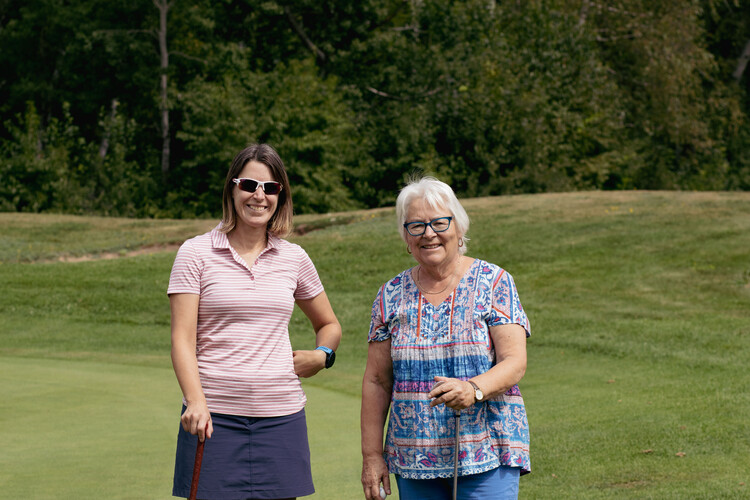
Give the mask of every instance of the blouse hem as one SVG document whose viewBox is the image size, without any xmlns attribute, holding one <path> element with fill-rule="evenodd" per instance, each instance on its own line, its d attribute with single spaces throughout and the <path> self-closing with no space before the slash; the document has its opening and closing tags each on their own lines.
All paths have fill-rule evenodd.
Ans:
<svg viewBox="0 0 750 500">
<path fill-rule="evenodd" d="M 444 470 L 440 472 L 436 471 L 432 473 L 402 471 L 397 468 L 389 468 L 389 472 L 406 479 L 426 480 L 443 478 L 453 478 L 453 470 Z M 525 469 L 521 466 L 509 464 L 496 463 L 483 466 L 476 466 L 460 467 L 459 472 L 459 477 L 478 474 L 492 470 L 501 467 L 508 467 L 521 469 L 519 474 L 524 475 L 530 473 L 530 469 Z"/>
</svg>

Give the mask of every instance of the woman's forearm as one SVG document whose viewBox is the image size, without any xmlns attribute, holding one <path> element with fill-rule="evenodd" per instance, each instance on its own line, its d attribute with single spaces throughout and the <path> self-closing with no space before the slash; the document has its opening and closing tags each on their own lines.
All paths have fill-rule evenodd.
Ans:
<svg viewBox="0 0 750 500">
<path fill-rule="evenodd" d="M 196 353 L 197 337 L 197 324 L 199 296 L 191 294 L 174 294 L 170 296 L 171 316 L 171 357 L 174 371 L 184 397 L 188 403 L 206 401 L 201 384 Z"/>
<path fill-rule="evenodd" d="M 486 372 L 470 379 L 473 382 L 482 390 L 485 398 L 491 398 L 504 393 L 519 382 L 525 373 L 525 369 L 526 365 L 525 361 L 514 359 L 507 359 L 501 363 L 496 365 Z"/>
<path fill-rule="evenodd" d="M 174 371 L 184 397 L 187 403 L 205 402 L 205 398 L 200 380 L 197 360 L 194 346 L 186 345 L 183 343 L 173 341 L 171 352 L 171 357 Z"/>
<path fill-rule="evenodd" d="M 371 342 L 368 347 L 368 357 L 362 384 L 361 425 L 361 440 L 363 458 L 378 456 L 382 458 L 384 428 L 391 401 L 391 395 L 393 384 L 392 362 L 390 349 L 392 341 L 388 340 L 380 342 Z"/>
<path fill-rule="evenodd" d="M 490 331 L 495 348 L 497 362 L 491 369 L 470 379 L 481 389 L 485 397 L 490 398 L 503 393 L 515 385 L 521 380 L 525 373 L 527 363 L 526 344 L 526 333 L 522 326 L 514 323 L 495 327 L 491 327 Z"/>
<path fill-rule="evenodd" d="M 300 300 L 295 301 L 297 304 L 310 321 L 316 334 L 316 345 L 328 347 L 335 351 L 338 347 L 341 339 L 342 333 L 341 326 L 335 315 L 325 292 L 322 292 L 312 299 Z"/>
<path fill-rule="evenodd" d="M 337 321 L 325 325 L 316 332 L 316 345 L 328 347 L 334 351 L 338 349 L 342 334 L 342 330 L 340 325 Z"/>
<path fill-rule="evenodd" d="M 361 408 L 361 442 L 362 454 L 364 458 L 377 456 L 382 458 L 384 437 L 384 428 L 390 403 L 391 391 L 379 383 L 372 381 L 365 380 L 363 383 Z"/>
</svg>

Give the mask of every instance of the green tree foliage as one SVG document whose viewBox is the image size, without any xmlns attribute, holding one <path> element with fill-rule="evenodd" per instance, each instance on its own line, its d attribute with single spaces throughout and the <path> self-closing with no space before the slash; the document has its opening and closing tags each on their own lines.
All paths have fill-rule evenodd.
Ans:
<svg viewBox="0 0 750 500">
<path fill-rule="evenodd" d="M 610 170 L 623 155 L 617 137 L 623 125 L 618 90 L 597 57 L 597 45 L 576 27 L 575 19 L 563 12 L 547 13 L 543 5 L 524 4 L 503 9 L 493 2 L 481 1 L 463 2 L 437 1 L 416 4 L 402 16 L 403 29 L 383 31 L 375 42 L 361 48 L 353 60 L 368 60 L 368 67 L 356 72 L 359 86 L 367 89 L 365 135 L 374 138 L 370 157 L 385 158 L 375 178 L 384 191 L 394 194 L 405 173 L 415 169 L 436 173 L 449 180 L 463 195 L 479 195 L 602 187 Z"/>
<path fill-rule="evenodd" d="M 210 213 L 214 208 L 216 199 L 220 199 L 227 168 L 235 154 L 249 143 L 249 139 L 274 144 L 285 161 L 294 189 L 294 206 L 301 212 L 344 210 L 358 205 L 345 187 L 346 166 L 356 160 L 353 156 L 357 149 L 351 111 L 342 100 L 334 78 L 320 79 L 312 60 L 294 60 L 289 64 L 281 63 L 269 73 L 254 72 L 247 67 L 245 49 L 235 48 L 234 55 L 235 63 L 220 79 L 208 80 L 201 78 L 195 80 L 180 94 L 183 113 L 183 128 L 178 137 L 184 145 L 187 154 L 175 184 L 181 186 L 185 203 L 192 204 L 191 211 Z"/>
<path fill-rule="evenodd" d="M 747 52 L 750 48 L 750 2 L 738 0 L 725 1 L 707 0 L 702 2 L 704 30 L 707 48 L 715 58 L 723 86 L 719 92 L 709 98 L 714 101 L 721 99 L 723 103 L 731 99 L 740 105 L 726 106 L 711 125 L 713 132 L 725 138 L 726 146 L 725 156 L 728 164 L 727 179 L 727 188 L 747 190 L 750 186 L 750 157 L 747 153 L 750 142 L 750 127 L 748 121 L 750 110 L 750 64 L 750 56 Z"/>
<path fill-rule="evenodd" d="M 63 104 L 63 119 L 51 118 L 44 127 L 33 103 L 29 103 L 26 113 L 18 118 L 18 127 L 12 123 L 5 125 L 13 140 L 3 142 L 0 160 L 0 211 L 14 211 L 76 213 L 97 213 L 105 215 L 135 216 L 147 214 L 156 209 L 149 197 L 154 188 L 148 176 L 139 175 L 137 167 L 125 159 L 130 151 L 133 126 L 113 110 L 108 116 L 102 118 L 101 126 L 106 135 L 107 155 L 102 154 L 103 146 L 84 141 L 70 114 L 68 104 Z"/>
<path fill-rule="evenodd" d="M 222 182 L 232 156 L 251 141 L 269 142 L 277 148 L 288 165 L 297 212 L 323 212 L 392 204 L 405 178 L 417 172 L 439 175 L 464 196 L 590 189 L 750 189 L 749 70 L 739 71 L 750 36 L 750 0 L 527 0 L 519 3 L 482 0 L 315 0 L 211 2 L 207 0 L 174 0 L 168 11 L 167 37 L 171 157 L 168 171 L 161 172 L 159 12 L 152 1 L 52 0 L 9 0 L 0 4 L 0 62 L 6 70 L 0 78 L 0 209 L 141 216 L 217 216 Z"/>
<path fill-rule="evenodd" d="M 21 126 L 8 125 L 12 140 L 4 142 L 0 167 L 0 178 L 4 179 L 0 184 L 0 209 L 14 211 L 29 211 L 34 212 L 59 210 L 64 206 L 66 197 L 80 198 L 81 190 L 74 180 L 72 174 L 76 167 L 76 159 L 80 153 L 76 138 L 77 132 L 66 109 L 64 120 L 51 119 L 43 129 L 34 103 L 29 103 L 26 113 L 18 118 Z"/>
<path fill-rule="evenodd" d="M 712 189 L 723 189 L 727 187 L 728 162 L 726 156 L 727 111 L 739 109 L 740 102 L 725 90 L 715 57 L 700 42 L 706 38 L 699 18 L 704 13 L 698 2 L 680 0 L 662 1 L 657 3 L 640 0 L 622 0 L 604 5 L 592 4 L 586 22 L 596 34 L 603 54 L 624 97 L 627 128 L 635 155 L 630 165 L 619 173 L 616 187 Z"/>
</svg>

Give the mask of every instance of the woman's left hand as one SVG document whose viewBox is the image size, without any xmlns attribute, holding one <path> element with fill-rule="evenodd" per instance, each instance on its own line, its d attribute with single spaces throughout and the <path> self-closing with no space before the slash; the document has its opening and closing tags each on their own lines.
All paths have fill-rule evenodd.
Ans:
<svg viewBox="0 0 750 500">
<path fill-rule="evenodd" d="M 434 379 L 436 382 L 428 396 L 434 400 L 429 404 L 432 407 L 443 404 L 454 410 L 462 410 L 472 406 L 475 402 L 475 392 L 472 386 L 469 382 L 454 378 L 436 376 Z"/>
<path fill-rule="evenodd" d="M 326 353 L 321 350 L 298 350 L 293 352 L 293 359 L 295 374 L 300 377 L 305 378 L 312 377 L 325 367 Z"/>
</svg>

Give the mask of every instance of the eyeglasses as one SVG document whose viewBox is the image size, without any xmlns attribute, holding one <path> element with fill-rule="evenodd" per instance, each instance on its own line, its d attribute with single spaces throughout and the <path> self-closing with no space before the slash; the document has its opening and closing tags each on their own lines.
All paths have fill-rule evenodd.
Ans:
<svg viewBox="0 0 750 500">
<path fill-rule="evenodd" d="M 420 236 L 424 234 L 428 226 L 436 233 L 444 232 L 449 229 L 453 217 L 440 217 L 433 219 L 427 223 L 423 222 L 409 222 L 403 224 L 409 234 L 413 236 Z"/>
<path fill-rule="evenodd" d="M 273 181 L 260 181 L 249 178 L 233 178 L 233 182 L 238 185 L 241 190 L 251 193 L 255 193 L 258 187 L 260 186 L 265 194 L 270 195 L 278 194 L 282 190 L 282 186 L 279 182 Z"/>
</svg>

